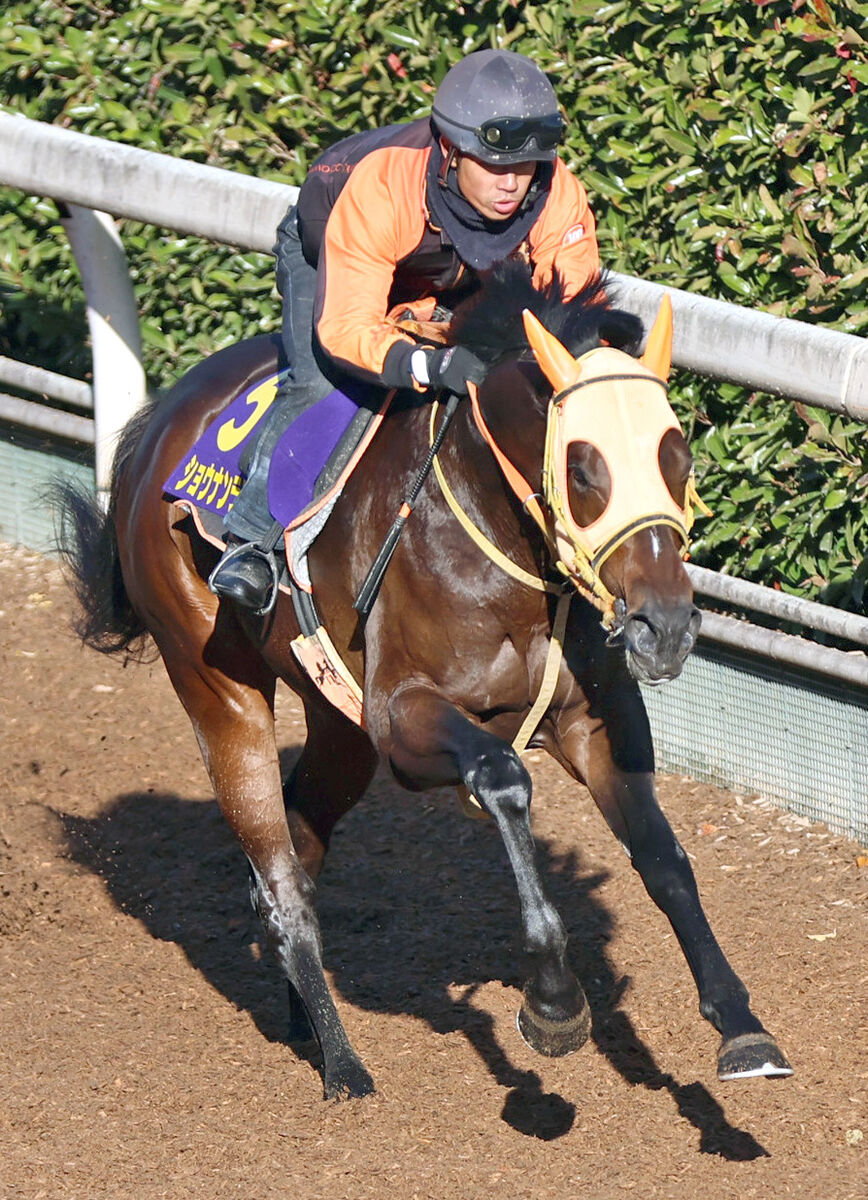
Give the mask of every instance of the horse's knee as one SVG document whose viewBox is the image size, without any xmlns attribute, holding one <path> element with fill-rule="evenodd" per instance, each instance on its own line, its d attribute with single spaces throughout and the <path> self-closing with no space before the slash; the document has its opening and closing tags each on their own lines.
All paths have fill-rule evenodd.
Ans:
<svg viewBox="0 0 868 1200">
<path fill-rule="evenodd" d="M 465 773 L 465 780 L 470 790 L 493 815 L 513 819 L 526 817 L 529 811 L 531 788 L 530 776 L 517 755 L 510 747 L 505 747 L 486 751 L 477 757 Z"/>
</svg>

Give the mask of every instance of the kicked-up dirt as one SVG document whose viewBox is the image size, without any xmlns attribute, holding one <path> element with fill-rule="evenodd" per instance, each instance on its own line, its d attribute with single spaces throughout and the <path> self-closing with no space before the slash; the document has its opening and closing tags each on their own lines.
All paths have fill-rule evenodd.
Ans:
<svg viewBox="0 0 868 1200">
<path fill-rule="evenodd" d="M 675 939 L 584 791 L 541 755 L 529 756 L 535 782 L 534 827 L 547 886 L 569 926 L 572 958 L 595 1010 L 592 1040 L 577 1054 L 556 1061 L 537 1057 L 514 1027 L 521 987 L 517 902 L 503 847 L 491 826 L 464 818 L 452 793 L 411 796 L 383 775 L 339 828 L 317 892 L 328 973 L 349 1036 L 375 1078 L 379 1093 L 362 1101 L 325 1103 L 316 1067 L 285 1042 L 286 992 L 248 906 L 246 864 L 215 807 L 191 729 L 159 663 L 126 666 L 81 648 L 68 630 L 73 605 L 55 564 L 6 546 L 0 555 L 0 748 L 5 780 L 0 809 L 0 1196 L 16 1200 L 237 1197 L 247 1200 L 479 1200 L 483 1197 L 674 1200 L 864 1200 L 868 1193 L 868 926 L 868 866 L 858 845 L 761 802 L 671 776 L 659 779 L 662 802 L 694 865 L 708 915 L 733 965 L 751 989 L 755 1009 L 794 1063 L 791 1080 L 720 1083 L 715 1074 L 717 1035 L 698 1013 L 695 989 Z M 301 709 L 285 690 L 279 703 L 280 741 L 290 766 L 304 737 Z"/>
</svg>

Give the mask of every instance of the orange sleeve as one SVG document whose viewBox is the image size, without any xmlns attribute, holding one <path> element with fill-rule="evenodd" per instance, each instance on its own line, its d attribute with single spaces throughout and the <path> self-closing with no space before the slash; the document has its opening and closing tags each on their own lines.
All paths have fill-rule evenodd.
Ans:
<svg viewBox="0 0 868 1200">
<path fill-rule="evenodd" d="M 387 386 L 409 386 L 409 355 L 418 347 L 386 320 L 390 293 L 397 264 L 418 245 L 424 231 L 423 184 L 428 151 L 396 147 L 376 150 L 358 162 L 336 201 L 327 222 L 319 265 L 318 300 L 314 326 L 325 353 L 355 374 L 374 375 Z"/>
<path fill-rule="evenodd" d="M 530 247 L 534 270 L 533 280 L 536 287 L 541 287 L 550 281 L 553 269 L 557 269 L 565 281 L 565 298 L 570 299 L 601 269 L 595 231 L 595 221 L 585 189 L 560 160 L 557 160 L 549 198 L 540 217 L 530 232 Z"/>
</svg>

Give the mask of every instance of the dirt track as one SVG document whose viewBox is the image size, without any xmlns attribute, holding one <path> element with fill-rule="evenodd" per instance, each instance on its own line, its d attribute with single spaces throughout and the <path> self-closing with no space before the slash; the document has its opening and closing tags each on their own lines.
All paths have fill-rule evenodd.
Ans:
<svg viewBox="0 0 868 1200">
<path fill-rule="evenodd" d="M 720 1084 L 715 1075 L 716 1034 L 698 1015 L 694 987 L 673 936 L 589 801 L 553 764 L 536 755 L 534 822 L 547 884 L 571 931 L 572 957 L 596 1012 L 592 1043 L 566 1060 L 542 1060 L 522 1043 L 513 1025 L 520 987 L 517 906 L 502 848 L 492 828 L 465 819 L 448 793 L 413 798 L 384 778 L 339 829 L 318 892 L 328 969 L 348 1033 L 378 1083 L 379 1094 L 365 1101 L 323 1103 L 317 1070 L 284 1044 L 285 993 L 247 906 L 245 864 L 215 809 L 191 730 L 159 664 L 126 667 L 78 647 L 66 629 L 72 605 L 57 571 L 38 557 L 0 547 L 0 728 L 8 785 L 0 802 L 0 1024 L 5 1064 L 0 1083 L 0 1195 L 5 1198 L 196 1197 L 475 1200 L 480 1197 L 660 1198 L 862 1200 L 868 1195 L 867 871 L 855 844 L 756 802 L 670 776 L 660 780 L 663 803 L 694 864 L 709 917 L 761 1015 L 797 1068 L 793 1080 Z M 303 736 L 299 710 L 286 692 L 280 702 L 281 745 L 290 764 Z"/>
</svg>

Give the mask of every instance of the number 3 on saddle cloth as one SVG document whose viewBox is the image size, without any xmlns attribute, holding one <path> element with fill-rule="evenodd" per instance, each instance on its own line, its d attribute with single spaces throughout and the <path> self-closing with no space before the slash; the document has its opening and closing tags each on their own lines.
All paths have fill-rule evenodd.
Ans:
<svg viewBox="0 0 868 1200">
<path fill-rule="evenodd" d="M 307 553 L 385 415 L 394 393 L 385 396 L 360 382 L 346 380 L 343 390 L 335 389 L 298 416 L 280 438 L 274 450 L 269 468 L 268 500 L 271 516 L 286 527 L 285 545 L 288 574 L 281 583 L 282 590 L 290 590 L 302 632 L 293 645 L 297 658 L 327 699 L 358 724 L 362 725 L 362 694 L 317 618 L 307 566 Z M 164 494 L 191 516 L 199 534 L 217 548 L 224 548 L 222 525 L 245 479 L 243 470 L 262 419 L 272 403 L 282 376 L 273 373 L 246 388 L 212 421 L 164 483 Z"/>
</svg>

